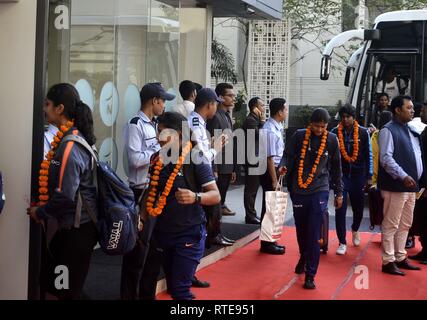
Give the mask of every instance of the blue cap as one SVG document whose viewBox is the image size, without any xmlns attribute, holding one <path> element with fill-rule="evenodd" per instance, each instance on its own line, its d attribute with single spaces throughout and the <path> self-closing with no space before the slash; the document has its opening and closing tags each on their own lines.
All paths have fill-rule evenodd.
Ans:
<svg viewBox="0 0 427 320">
<path fill-rule="evenodd" d="M 209 88 L 201 88 L 197 93 L 196 99 L 195 101 L 195 105 L 200 106 L 201 106 L 207 103 L 215 101 L 219 103 L 221 103 L 225 101 L 220 98 L 219 98 L 213 89 Z"/>
<path fill-rule="evenodd" d="M 148 83 L 143 86 L 140 92 L 141 101 L 142 100 L 147 100 L 153 98 L 160 98 L 165 100 L 168 101 L 175 99 L 175 95 L 165 92 L 167 91 L 163 88 L 162 84 L 157 82 L 158 83 Z"/>
</svg>

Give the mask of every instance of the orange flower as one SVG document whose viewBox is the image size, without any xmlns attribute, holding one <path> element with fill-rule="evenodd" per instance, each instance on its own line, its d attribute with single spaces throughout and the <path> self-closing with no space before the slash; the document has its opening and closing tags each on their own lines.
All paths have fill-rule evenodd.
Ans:
<svg viewBox="0 0 427 320">
<path fill-rule="evenodd" d="M 49 196 L 47 195 L 40 195 L 39 198 L 41 201 L 48 201 L 49 200 Z"/>
<path fill-rule="evenodd" d="M 43 181 L 39 181 L 39 186 L 42 187 L 48 187 L 48 182 Z"/>
<path fill-rule="evenodd" d="M 340 152 L 344 160 L 351 163 L 356 161 L 358 157 L 359 149 L 359 125 L 357 121 L 354 121 L 353 142 L 353 152 L 351 158 L 348 154 L 345 148 L 344 138 L 343 133 L 343 126 L 341 122 L 339 123 L 338 128 L 338 136 L 339 146 Z"/>
<path fill-rule="evenodd" d="M 174 183 L 176 177 L 183 163 L 185 158 L 192 148 L 192 144 L 189 142 L 182 150 L 182 154 L 174 168 L 173 172 L 169 177 L 166 183 L 163 191 L 157 202 L 157 206 L 153 206 L 157 196 L 157 190 L 155 187 L 159 185 L 159 180 L 160 171 L 162 170 L 163 162 L 161 158 L 155 163 L 153 174 L 150 183 L 151 187 L 149 192 L 149 196 L 147 199 L 147 212 L 152 216 L 157 216 L 161 214 L 166 204 L 167 198 L 170 193 Z"/>
<path fill-rule="evenodd" d="M 43 187 L 39 188 L 39 193 L 42 194 L 47 194 L 48 193 L 48 189 L 46 187 Z"/>
<path fill-rule="evenodd" d="M 302 149 L 300 155 L 300 159 L 299 163 L 297 181 L 298 179 L 298 186 L 302 189 L 307 189 L 310 184 L 311 184 L 313 180 L 319 164 L 320 163 L 320 159 L 324 152 L 327 140 L 328 131 L 326 131 L 323 133 L 320 146 L 319 147 L 316 158 L 309 174 L 306 182 L 304 184 L 303 178 L 304 166 L 305 158 L 311 135 L 311 129 L 309 126 L 306 130 L 305 137 L 302 145 Z"/>
</svg>

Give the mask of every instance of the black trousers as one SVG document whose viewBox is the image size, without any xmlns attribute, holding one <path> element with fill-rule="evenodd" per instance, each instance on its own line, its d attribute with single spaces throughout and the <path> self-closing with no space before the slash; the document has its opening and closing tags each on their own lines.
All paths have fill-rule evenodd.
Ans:
<svg viewBox="0 0 427 320">
<path fill-rule="evenodd" d="M 261 223 L 265 213 L 266 209 L 265 200 L 265 195 L 267 191 L 274 191 L 274 189 L 272 185 L 272 180 L 268 170 L 264 173 L 264 174 L 260 176 L 260 183 L 262 187 L 263 191 L 263 201 L 262 205 L 261 218 L 260 217 Z"/>
<path fill-rule="evenodd" d="M 419 240 L 421 244 L 422 248 L 422 252 L 427 258 L 427 213 L 425 208 L 427 207 L 427 198 L 421 197 L 416 203 L 414 210 L 414 217 L 413 224 L 409 232 L 409 236 L 419 235 Z"/>
<path fill-rule="evenodd" d="M 224 206 L 226 198 L 227 192 L 229 188 L 231 180 L 232 174 L 223 174 L 219 173 L 218 175 L 217 184 L 220 194 L 221 198 L 221 206 Z"/>
<path fill-rule="evenodd" d="M 215 238 L 221 232 L 221 228 L 220 228 L 222 216 L 221 206 L 222 205 L 219 204 L 212 206 L 204 206 L 203 208 L 205 212 L 207 221 L 207 223 L 206 227 L 208 240 Z M 206 241 L 207 246 L 209 246 L 209 241 Z"/>
<path fill-rule="evenodd" d="M 152 235 L 156 220 L 152 216 L 145 222 L 143 230 L 139 234 L 139 238 L 133 250 L 123 256 L 121 275 L 121 300 L 154 300 L 156 291 L 157 282 L 162 262 L 162 253 L 156 241 Z M 143 190 L 134 189 L 135 201 L 138 201 L 143 191 Z"/>
<path fill-rule="evenodd" d="M 257 194 L 260 183 L 260 176 L 256 175 L 249 175 L 248 172 L 248 168 L 246 165 L 245 170 L 245 176 L 244 199 L 244 204 L 246 216 L 246 218 L 251 219 L 249 218 L 254 218 L 258 215 L 257 214 L 255 207 L 256 196 Z"/>
<path fill-rule="evenodd" d="M 89 270 L 90 262 L 94 247 L 98 240 L 98 235 L 96 227 L 92 222 L 82 224 L 79 228 L 60 229 L 56 232 L 50 243 L 46 259 L 46 263 L 42 266 L 41 277 L 41 287 L 43 291 L 48 292 L 62 300 L 76 300 L 81 299 L 81 295 L 85 280 Z M 57 269 L 60 265 L 68 268 L 68 279 L 65 270 L 61 267 Z M 68 280 L 68 288 L 65 284 Z"/>
</svg>

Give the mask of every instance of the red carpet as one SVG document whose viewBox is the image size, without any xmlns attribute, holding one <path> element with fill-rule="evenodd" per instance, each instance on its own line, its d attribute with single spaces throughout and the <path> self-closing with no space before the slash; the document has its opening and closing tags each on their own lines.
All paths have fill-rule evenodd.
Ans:
<svg viewBox="0 0 427 320">
<path fill-rule="evenodd" d="M 351 234 L 347 234 L 348 248 L 346 256 L 339 256 L 334 253 L 338 245 L 335 230 L 330 232 L 329 254 L 325 255 L 321 254 L 321 260 L 316 280 L 317 290 L 306 290 L 302 288 L 304 275 L 294 275 L 294 268 L 299 258 L 298 247 L 296 241 L 295 228 L 286 227 L 282 236 L 280 243 L 286 245 L 286 254 L 282 256 L 276 256 L 259 253 L 259 241 L 255 241 L 244 247 L 222 260 L 198 272 L 198 278 L 211 282 L 211 287 L 206 289 L 191 288 L 198 300 L 270 300 L 274 299 L 283 300 L 320 299 L 324 300 L 333 299 L 359 299 L 370 300 L 401 299 L 416 300 L 427 299 L 427 266 L 421 266 L 422 271 L 407 271 L 406 277 L 386 275 L 381 272 L 381 261 L 380 234 L 368 233 L 361 233 L 361 245 L 357 249 L 351 245 Z M 170 299 L 169 295 L 161 292 L 157 299 Z M 418 248 L 408 251 L 412 254 L 418 251 Z M 362 269 L 362 273 L 355 273 L 355 269 Z M 363 283 L 367 289 L 361 288 Z"/>
</svg>

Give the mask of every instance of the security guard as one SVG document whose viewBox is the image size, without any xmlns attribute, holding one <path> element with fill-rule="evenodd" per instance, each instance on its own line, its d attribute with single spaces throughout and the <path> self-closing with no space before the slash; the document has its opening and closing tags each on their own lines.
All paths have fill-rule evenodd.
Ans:
<svg viewBox="0 0 427 320">
<path fill-rule="evenodd" d="M 211 140 L 206 128 L 206 121 L 213 118 L 217 110 L 217 104 L 223 102 L 211 88 L 202 88 L 198 93 L 195 102 L 195 109 L 190 115 L 188 119 L 189 126 L 193 133 L 193 140 L 197 141 L 197 145 L 205 162 L 211 165 L 217 155 L 222 149 L 227 142 L 227 138 L 225 135 L 221 135 L 218 139 L 213 139 L 213 148 L 211 148 Z M 226 246 L 230 246 L 235 242 L 229 241 L 220 234 L 221 210 L 221 206 L 212 206 L 210 207 L 204 207 L 207 216 L 208 224 L 208 244 L 217 244 Z"/>
<path fill-rule="evenodd" d="M 157 137 L 157 126 L 155 121 L 155 117 L 161 115 L 164 111 L 166 101 L 174 100 L 175 96 L 166 92 L 160 83 L 148 83 L 140 90 L 141 109 L 136 116 L 129 121 L 125 131 L 125 150 L 127 157 L 129 168 L 129 184 L 134 193 L 136 203 L 140 203 L 144 190 L 148 189 L 149 177 L 150 160 L 153 155 L 161 149 Z M 161 260 L 160 254 L 156 248 L 155 243 L 150 243 L 151 234 L 155 224 L 155 219 L 148 218 L 145 222 L 143 231 L 139 234 L 140 238 L 134 249 L 123 257 L 121 280 L 121 298 L 125 300 L 148 299 L 155 299 L 155 291 Z"/>
<path fill-rule="evenodd" d="M 260 181 L 263 191 L 263 200 L 261 216 L 261 224 L 266 210 L 265 202 L 266 192 L 275 190 L 277 184 L 279 167 L 282 157 L 284 149 L 284 141 L 283 139 L 284 129 L 281 123 L 286 120 L 288 112 L 286 102 L 286 100 L 282 98 L 276 98 L 271 100 L 269 105 L 270 113 L 270 117 L 266 122 L 263 127 L 267 135 L 267 171 L 260 177 Z M 274 254 L 285 254 L 285 247 L 281 246 L 274 242 L 262 241 L 260 251 L 265 253 Z"/>
</svg>

